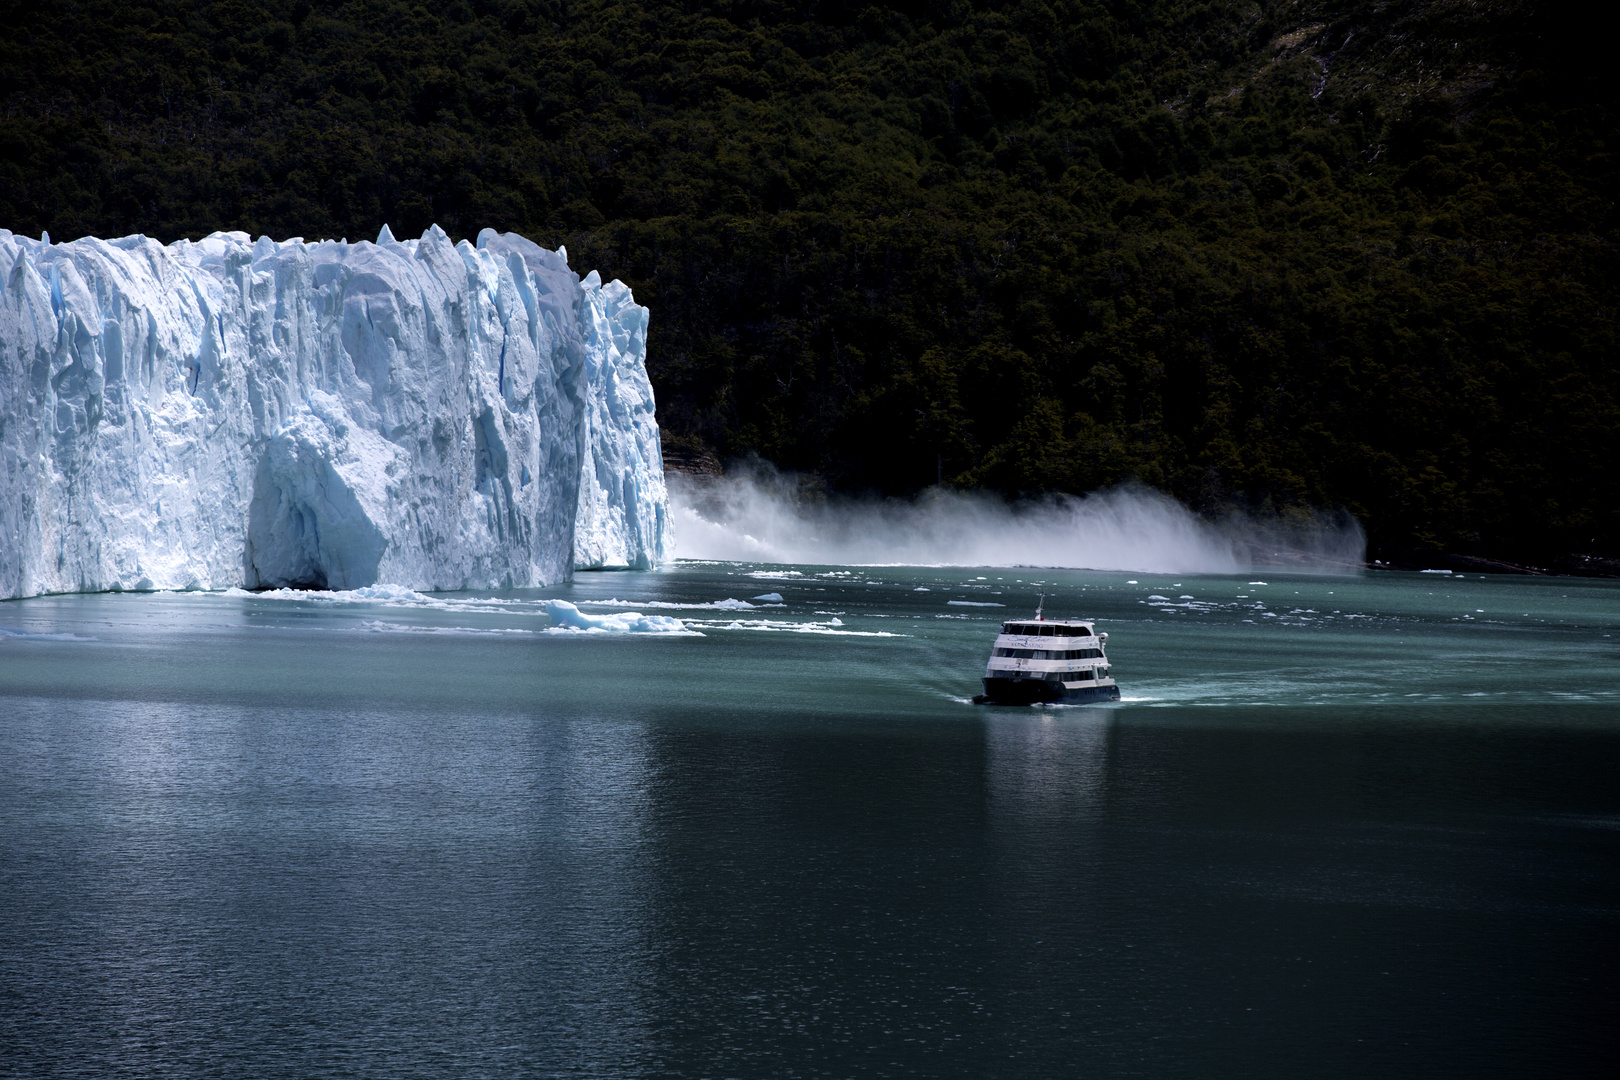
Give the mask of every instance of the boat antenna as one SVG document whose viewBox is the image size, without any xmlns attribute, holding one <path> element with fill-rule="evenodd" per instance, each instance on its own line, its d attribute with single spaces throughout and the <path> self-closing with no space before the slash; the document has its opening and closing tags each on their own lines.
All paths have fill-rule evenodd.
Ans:
<svg viewBox="0 0 1620 1080">
<path fill-rule="evenodd" d="M 1044 605 L 1044 593 L 1039 594 L 1036 616 L 1037 621 L 1043 621 L 1044 617 L 1042 613 Z"/>
</svg>

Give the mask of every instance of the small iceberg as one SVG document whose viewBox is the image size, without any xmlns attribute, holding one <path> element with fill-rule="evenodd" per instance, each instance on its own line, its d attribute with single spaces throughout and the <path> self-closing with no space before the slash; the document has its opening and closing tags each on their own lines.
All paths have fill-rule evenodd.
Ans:
<svg viewBox="0 0 1620 1080">
<path fill-rule="evenodd" d="M 583 613 L 573 604 L 559 600 L 548 600 L 545 604 L 546 612 L 555 625 L 551 632 L 623 633 L 702 636 L 699 632 L 689 629 L 682 620 L 670 616 L 647 615 L 632 611 L 598 615 Z"/>
<path fill-rule="evenodd" d="M 783 603 L 784 599 L 782 595 L 776 592 L 772 592 L 753 597 L 753 600 L 772 603 Z"/>
</svg>

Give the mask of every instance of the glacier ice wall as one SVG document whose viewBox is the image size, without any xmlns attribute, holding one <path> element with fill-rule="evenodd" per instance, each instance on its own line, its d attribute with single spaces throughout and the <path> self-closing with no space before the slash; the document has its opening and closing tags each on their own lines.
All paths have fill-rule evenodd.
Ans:
<svg viewBox="0 0 1620 1080">
<path fill-rule="evenodd" d="M 618 280 L 603 287 L 594 269 L 583 281 L 587 299 L 584 321 L 586 348 L 585 438 L 574 548 L 576 567 L 622 566 L 643 568 L 674 559 L 667 492 L 663 484 L 661 449 L 651 389 L 644 363 L 649 311 L 633 302 L 630 289 Z M 656 486 L 641 482 L 640 477 L 657 476 Z"/>
<path fill-rule="evenodd" d="M 651 567 L 671 558 L 673 544 L 645 354 L 647 315 L 621 283 L 574 275 L 565 257 L 514 234 L 481 233 L 476 244 L 454 244 L 435 226 L 418 239 L 399 243 L 385 226 L 376 243 L 274 241 L 231 232 L 165 246 L 142 236 L 54 244 L 0 234 L 0 597 L 120 589 L 304 586 L 347 589 L 384 581 L 420 589 L 522 586 L 557 582 L 577 567 Z"/>
</svg>

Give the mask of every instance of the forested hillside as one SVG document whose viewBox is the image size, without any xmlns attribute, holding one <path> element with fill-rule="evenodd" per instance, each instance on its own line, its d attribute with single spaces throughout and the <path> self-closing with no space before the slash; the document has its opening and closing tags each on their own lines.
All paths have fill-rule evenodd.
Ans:
<svg viewBox="0 0 1620 1080">
<path fill-rule="evenodd" d="M 144 232 L 166 241 L 225 228 L 283 236 L 372 238 L 385 221 L 401 236 L 437 222 L 457 238 L 489 226 L 568 246 L 575 266 L 626 279 L 653 312 L 650 364 L 671 449 L 759 455 L 846 489 L 904 493 L 938 482 L 1016 492 L 1081 491 L 1135 476 L 1209 511 L 1343 505 L 1365 522 L 1376 554 L 1433 549 L 1544 563 L 1580 553 L 1620 555 L 1620 370 L 1617 366 L 1615 98 L 1597 30 L 1528 0 L 1134 0 L 906 3 L 219 0 L 14 0 L 0 8 L 0 227 L 64 238 Z"/>
</svg>

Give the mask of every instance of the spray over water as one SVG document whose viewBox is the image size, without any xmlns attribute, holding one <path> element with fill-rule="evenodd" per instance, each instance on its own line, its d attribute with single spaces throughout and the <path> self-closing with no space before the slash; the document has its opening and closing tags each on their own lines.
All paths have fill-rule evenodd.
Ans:
<svg viewBox="0 0 1620 1080">
<path fill-rule="evenodd" d="M 693 559 L 856 565 L 1032 566 L 1185 573 L 1239 573 L 1264 566 L 1319 573 L 1354 573 L 1364 560 L 1365 536 L 1349 514 L 1304 513 L 1265 522 L 1237 512 L 1212 522 L 1165 495 L 1135 484 L 1077 496 L 1059 496 L 1013 504 L 992 495 L 932 489 L 910 500 L 801 498 L 797 478 L 759 465 L 718 479 L 697 480 L 671 473 L 669 486 L 679 557 Z"/>
</svg>

